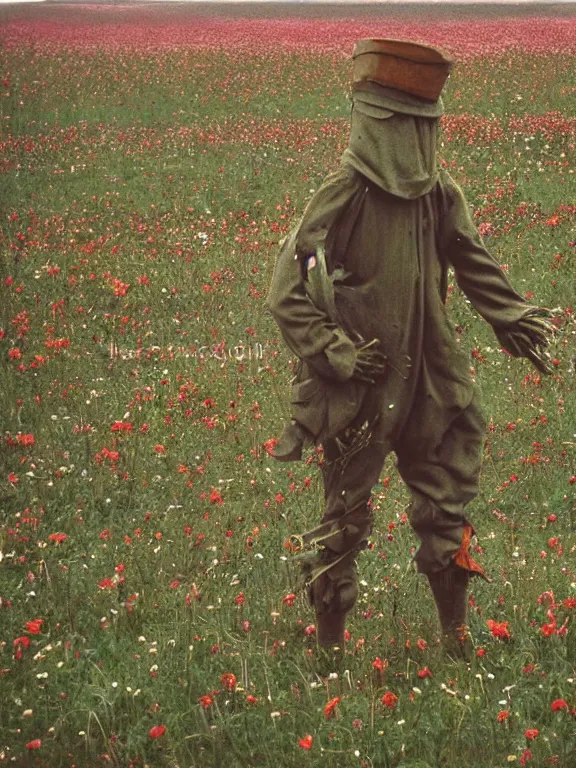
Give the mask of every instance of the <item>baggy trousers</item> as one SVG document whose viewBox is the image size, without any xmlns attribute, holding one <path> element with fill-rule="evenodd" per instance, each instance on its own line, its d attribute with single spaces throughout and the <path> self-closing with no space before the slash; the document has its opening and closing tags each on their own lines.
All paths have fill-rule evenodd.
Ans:
<svg viewBox="0 0 576 768">
<path fill-rule="evenodd" d="M 471 572 L 488 578 L 471 557 L 468 550 L 474 530 L 463 514 L 464 506 L 477 495 L 485 424 L 475 396 L 469 406 L 455 414 L 453 419 L 440 419 L 439 423 L 444 425 L 441 433 L 423 428 L 417 407 L 403 428 L 400 436 L 392 441 L 384 436 L 383 421 L 377 418 L 358 448 L 342 460 L 342 443 L 331 439 L 325 443 L 322 472 L 325 492 L 325 511 L 321 524 L 299 538 L 304 546 L 311 544 L 319 551 L 308 569 L 309 598 L 317 613 L 349 612 L 357 599 L 356 554 L 365 547 L 373 525 L 373 513 L 370 500 L 372 489 L 377 483 L 386 457 L 392 451 L 396 452 L 398 469 L 411 494 L 411 502 L 407 511 L 410 523 L 421 544 L 414 558 L 418 571 L 425 574 L 432 574 L 444 569 L 453 561 Z"/>
</svg>

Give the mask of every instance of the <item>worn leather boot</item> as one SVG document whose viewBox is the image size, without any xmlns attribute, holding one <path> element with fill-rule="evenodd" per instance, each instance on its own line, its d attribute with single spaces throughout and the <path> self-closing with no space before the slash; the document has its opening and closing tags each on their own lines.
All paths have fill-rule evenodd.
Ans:
<svg viewBox="0 0 576 768">
<path fill-rule="evenodd" d="M 321 678 L 327 678 L 331 673 L 338 672 L 344 657 L 344 639 L 346 612 L 335 612 L 331 613 L 316 613 L 318 650 L 315 656 L 314 669 L 315 675 Z"/>
<path fill-rule="evenodd" d="M 467 595 L 470 572 L 452 563 L 448 567 L 436 573 L 427 575 L 437 608 L 443 635 L 443 643 L 446 653 L 451 657 L 466 660 L 470 659 L 472 652 L 472 643 L 467 622 Z"/>
<path fill-rule="evenodd" d="M 332 648 L 337 647 L 343 650 L 344 646 L 344 639 L 346 612 L 338 612 L 328 613 L 317 613 L 317 641 L 319 646 L 326 648 Z"/>
</svg>

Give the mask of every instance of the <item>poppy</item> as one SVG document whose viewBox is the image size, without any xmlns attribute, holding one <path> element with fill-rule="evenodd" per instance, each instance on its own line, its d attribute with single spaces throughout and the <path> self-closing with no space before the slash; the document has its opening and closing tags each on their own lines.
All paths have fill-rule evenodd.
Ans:
<svg viewBox="0 0 576 768">
<path fill-rule="evenodd" d="M 67 534 L 63 533 L 53 533 L 48 536 L 48 539 L 53 542 L 58 543 L 63 543 L 67 538 Z"/>
<path fill-rule="evenodd" d="M 493 637 L 505 640 L 509 640 L 511 636 L 509 630 L 509 623 L 505 621 L 503 622 L 497 622 L 493 620 L 488 620 L 487 625 Z"/>
<path fill-rule="evenodd" d="M 423 669 L 418 670 L 417 674 L 420 679 L 423 679 L 427 677 L 432 678 L 432 674 L 428 667 L 424 667 Z"/>
<path fill-rule="evenodd" d="M 313 737 L 309 734 L 299 740 L 299 746 L 303 748 L 303 749 L 310 750 L 312 747 L 313 741 Z"/>
<path fill-rule="evenodd" d="M 324 715 L 327 720 L 332 716 L 337 705 L 341 701 L 341 697 L 334 697 L 325 705 L 324 710 Z"/>
<path fill-rule="evenodd" d="M 235 689 L 237 682 L 236 676 L 231 673 L 224 673 L 221 677 L 222 684 L 227 690 L 232 691 Z"/>
<path fill-rule="evenodd" d="M 42 745 L 42 743 L 41 739 L 36 739 L 31 741 L 26 744 L 26 749 L 31 750 L 40 749 Z"/>
<path fill-rule="evenodd" d="M 31 634 L 40 634 L 41 630 L 41 627 L 43 623 L 43 619 L 36 619 L 25 623 L 25 630 Z"/>
<path fill-rule="evenodd" d="M 388 708 L 393 709 L 398 701 L 398 696 L 392 692 L 388 691 L 383 695 L 381 700 L 382 704 Z"/>
<path fill-rule="evenodd" d="M 551 704 L 551 710 L 554 711 L 559 711 L 563 709 L 568 709 L 568 705 L 565 699 L 555 699 Z"/>
</svg>

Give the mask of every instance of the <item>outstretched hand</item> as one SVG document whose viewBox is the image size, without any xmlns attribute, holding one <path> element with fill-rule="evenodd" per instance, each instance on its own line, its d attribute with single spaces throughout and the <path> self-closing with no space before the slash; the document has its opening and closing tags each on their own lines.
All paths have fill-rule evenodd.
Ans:
<svg viewBox="0 0 576 768">
<path fill-rule="evenodd" d="M 538 313 L 526 316 L 518 321 L 512 330 L 498 331 L 497 335 L 503 347 L 515 357 L 526 357 L 538 371 L 544 374 L 551 374 L 553 370 L 550 355 L 547 350 L 550 339 L 556 329 L 549 318 L 553 316 L 553 311 L 543 309 Z"/>
<path fill-rule="evenodd" d="M 376 338 L 369 342 L 361 341 L 355 343 L 357 354 L 357 358 L 352 378 L 372 384 L 382 376 L 387 366 L 387 360 L 385 355 L 376 348 L 380 341 Z"/>
</svg>

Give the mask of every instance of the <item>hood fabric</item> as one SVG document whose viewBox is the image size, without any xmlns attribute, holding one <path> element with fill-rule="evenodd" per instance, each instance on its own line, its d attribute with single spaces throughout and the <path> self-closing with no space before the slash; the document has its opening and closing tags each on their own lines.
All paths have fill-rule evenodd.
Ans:
<svg viewBox="0 0 576 768">
<path fill-rule="evenodd" d="M 340 161 L 349 164 L 386 192 L 403 199 L 414 199 L 429 193 L 437 183 L 436 146 L 438 119 L 443 111 L 442 101 L 427 103 L 405 94 L 366 82 L 362 87 L 354 89 L 349 144 Z"/>
</svg>

